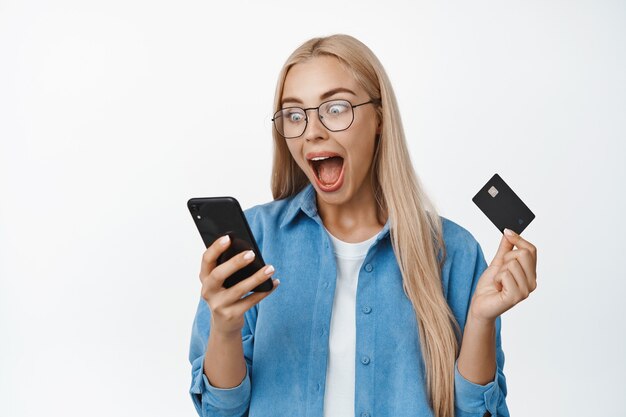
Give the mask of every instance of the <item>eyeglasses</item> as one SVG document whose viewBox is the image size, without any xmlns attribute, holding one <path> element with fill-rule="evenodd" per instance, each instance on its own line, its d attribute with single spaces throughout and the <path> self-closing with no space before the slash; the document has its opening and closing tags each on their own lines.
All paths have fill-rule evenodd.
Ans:
<svg viewBox="0 0 626 417">
<path fill-rule="evenodd" d="M 350 127 L 354 120 L 354 108 L 371 103 L 376 104 L 380 103 L 380 100 L 375 99 L 355 105 L 346 100 L 332 100 L 321 103 L 318 107 L 305 108 L 295 107 L 288 107 L 280 110 L 275 113 L 272 121 L 277 132 L 286 139 L 290 139 L 299 137 L 303 135 L 306 129 L 308 122 L 307 112 L 310 110 L 317 110 L 318 118 L 325 128 L 332 132 L 336 132 L 346 130 Z"/>
</svg>

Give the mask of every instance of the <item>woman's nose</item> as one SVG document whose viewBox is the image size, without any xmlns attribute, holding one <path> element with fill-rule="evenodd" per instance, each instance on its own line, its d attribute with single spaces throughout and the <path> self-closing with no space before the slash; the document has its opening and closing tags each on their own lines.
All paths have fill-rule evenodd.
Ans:
<svg viewBox="0 0 626 417">
<path fill-rule="evenodd" d="M 307 125 L 303 134 L 304 138 L 308 141 L 316 139 L 326 139 L 328 136 L 328 131 L 325 127 L 321 122 L 318 113 L 315 109 L 311 109 L 314 110 L 307 115 L 308 119 Z"/>
</svg>

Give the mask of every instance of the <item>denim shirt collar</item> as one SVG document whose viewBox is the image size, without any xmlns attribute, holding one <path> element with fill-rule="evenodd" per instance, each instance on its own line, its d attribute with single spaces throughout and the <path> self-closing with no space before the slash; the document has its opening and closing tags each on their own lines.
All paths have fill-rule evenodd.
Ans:
<svg viewBox="0 0 626 417">
<path fill-rule="evenodd" d="M 322 225 L 321 217 L 319 218 L 316 202 L 316 193 L 314 187 L 309 183 L 297 194 L 293 196 L 291 202 L 289 202 L 288 206 L 280 225 L 281 228 L 295 220 L 299 212 L 301 211 L 309 217 Z M 388 218 L 383 228 L 379 233 L 377 237 L 376 242 L 389 235 L 390 223 Z"/>
</svg>

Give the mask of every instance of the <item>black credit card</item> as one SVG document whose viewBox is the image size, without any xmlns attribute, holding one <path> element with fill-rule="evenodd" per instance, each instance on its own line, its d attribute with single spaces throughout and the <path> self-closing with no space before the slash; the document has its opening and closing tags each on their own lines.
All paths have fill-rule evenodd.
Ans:
<svg viewBox="0 0 626 417">
<path fill-rule="evenodd" d="M 520 234 L 526 228 L 535 217 L 531 210 L 526 205 L 513 191 L 504 181 L 497 173 L 482 187 L 482 189 L 471 199 L 502 233 L 506 227 Z"/>
</svg>

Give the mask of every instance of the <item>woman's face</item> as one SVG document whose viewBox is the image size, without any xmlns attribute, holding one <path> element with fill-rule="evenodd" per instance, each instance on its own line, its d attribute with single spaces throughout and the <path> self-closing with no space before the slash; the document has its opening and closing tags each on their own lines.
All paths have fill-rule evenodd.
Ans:
<svg viewBox="0 0 626 417">
<path fill-rule="evenodd" d="M 318 197 L 330 204 L 338 205 L 352 201 L 360 201 L 362 197 L 372 194 L 369 173 L 375 149 L 375 138 L 380 129 L 374 104 L 366 104 L 353 109 L 354 119 L 348 130 L 332 132 L 321 123 L 315 110 L 307 110 L 308 123 L 302 136 L 285 140 L 294 159 L 316 189 Z M 317 57 L 291 67 L 285 79 L 281 108 L 294 107 L 307 108 L 316 107 L 326 101 L 340 99 L 349 101 L 353 105 L 363 103 L 372 99 L 359 85 L 350 72 L 334 57 Z M 342 107 L 332 108 L 327 109 L 330 113 L 346 111 Z"/>
</svg>

